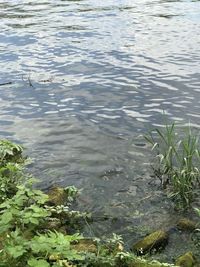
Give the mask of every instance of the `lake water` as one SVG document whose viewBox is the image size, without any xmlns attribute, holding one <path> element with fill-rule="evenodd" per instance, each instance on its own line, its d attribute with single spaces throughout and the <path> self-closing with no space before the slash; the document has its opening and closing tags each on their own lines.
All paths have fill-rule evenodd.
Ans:
<svg viewBox="0 0 200 267">
<path fill-rule="evenodd" d="M 0 83 L 12 83 L 0 86 L 0 136 L 23 144 L 27 149 L 27 153 L 35 160 L 31 170 L 41 181 L 41 187 L 46 189 L 53 184 L 68 185 L 74 184 L 83 191 L 77 203 L 80 209 L 94 212 L 99 220 L 92 228 L 94 235 L 106 230 L 129 235 L 137 229 L 168 227 L 174 223 L 177 216 L 156 180 L 152 182 L 149 165 L 151 158 L 151 152 L 141 136 L 153 127 L 163 125 L 163 112 L 171 119 L 180 122 L 183 126 L 190 121 L 192 126 L 199 127 L 200 109 L 200 1 L 116 0 L 101 1 L 97 0 L 66 0 L 38 1 L 18 0 L 0 1 Z M 105 215 L 113 219 L 104 222 L 100 220 Z"/>
</svg>

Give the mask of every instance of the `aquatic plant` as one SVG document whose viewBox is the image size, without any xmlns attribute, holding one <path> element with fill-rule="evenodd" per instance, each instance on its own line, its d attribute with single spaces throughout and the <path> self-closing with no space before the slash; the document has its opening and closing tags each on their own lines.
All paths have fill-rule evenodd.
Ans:
<svg viewBox="0 0 200 267">
<path fill-rule="evenodd" d="M 164 187 L 167 187 L 171 189 L 170 195 L 176 202 L 177 206 L 185 208 L 189 207 L 193 199 L 194 195 L 194 189 L 199 183 L 200 171 L 198 167 L 200 162 L 199 136 L 193 133 L 190 126 L 185 132 L 185 134 L 182 139 L 181 136 L 177 131 L 175 123 L 170 124 L 166 124 L 164 129 L 156 129 L 144 137 L 152 145 L 152 149 L 156 154 L 156 162 L 153 167 L 154 171 L 156 175 L 161 181 Z"/>
</svg>

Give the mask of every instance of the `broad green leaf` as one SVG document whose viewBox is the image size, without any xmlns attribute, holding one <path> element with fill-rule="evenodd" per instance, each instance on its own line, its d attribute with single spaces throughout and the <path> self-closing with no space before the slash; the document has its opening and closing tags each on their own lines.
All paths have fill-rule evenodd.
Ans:
<svg viewBox="0 0 200 267">
<path fill-rule="evenodd" d="M 11 212 L 8 211 L 4 213 L 1 217 L 0 225 L 1 224 L 5 224 L 4 225 L 9 223 L 13 218 L 13 216 Z"/>
<path fill-rule="evenodd" d="M 31 258 L 33 259 L 28 260 L 28 266 L 33 267 L 50 267 L 50 265 L 46 260 Z"/>
<path fill-rule="evenodd" d="M 11 256 L 14 258 L 17 258 L 23 255 L 26 251 L 26 250 L 23 246 L 19 245 L 16 245 L 12 247 L 7 247 L 6 249 L 7 251 L 10 255 Z"/>
<path fill-rule="evenodd" d="M 39 224 L 39 220 L 35 218 L 31 217 L 30 220 L 31 223 L 37 225 Z"/>
</svg>

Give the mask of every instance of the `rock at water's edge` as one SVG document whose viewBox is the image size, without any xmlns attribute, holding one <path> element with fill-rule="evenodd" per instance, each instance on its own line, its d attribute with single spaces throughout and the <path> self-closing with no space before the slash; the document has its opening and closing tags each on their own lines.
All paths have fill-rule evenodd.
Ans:
<svg viewBox="0 0 200 267">
<path fill-rule="evenodd" d="M 47 194 L 48 194 L 49 198 L 48 203 L 51 205 L 56 205 L 54 206 L 60 205 L 64 205 L 66 203 L 68 195 L 67 197 L 67 195 L 64 188 L 58 187 L 59 186 L 54 186 L 51 188 L 50 189 Z"/>
<path fill-rule="evenodd" d="M 135 244 L 133 246 L 133 250 L 136 251 L 137 254 L 141 255 L 151 251 L 151 250 L 155 249 L 159 249 L 163 248 L 167 245 L 168 241 L 168 237 L 169 237 L 167 232 L 163 230 L 158 230 L 154 232 L 147 236 L 143 239 L 139 241 Z"/>
</svg>

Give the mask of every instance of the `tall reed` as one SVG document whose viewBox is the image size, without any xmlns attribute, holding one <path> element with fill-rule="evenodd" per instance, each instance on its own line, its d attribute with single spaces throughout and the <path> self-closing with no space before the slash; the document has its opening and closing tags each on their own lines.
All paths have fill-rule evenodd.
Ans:
<svg viewBox="0 0 200 267">
<path fill-rule="evenodd" d="M 199 185 L 200 172 L 199 168 L 200 160 L 199 137 L 193 133 L 191 127 L 189 126 L 182 139 L 180 133 L 178 134 L 175 123 L 170 124 L 166 124 L 164 129 L 156 129 L 144 137 L 152 145 L 152 149 L 156 154 L 156 163 L 153 167 L 155 173 L 161 180 L 163 185 L 171 189 L 170 191 L 170 195 L 176 202 L 180 207 L 186 208 L 190 206 L 194 196 L 195 187 Z"/>
</svg>

